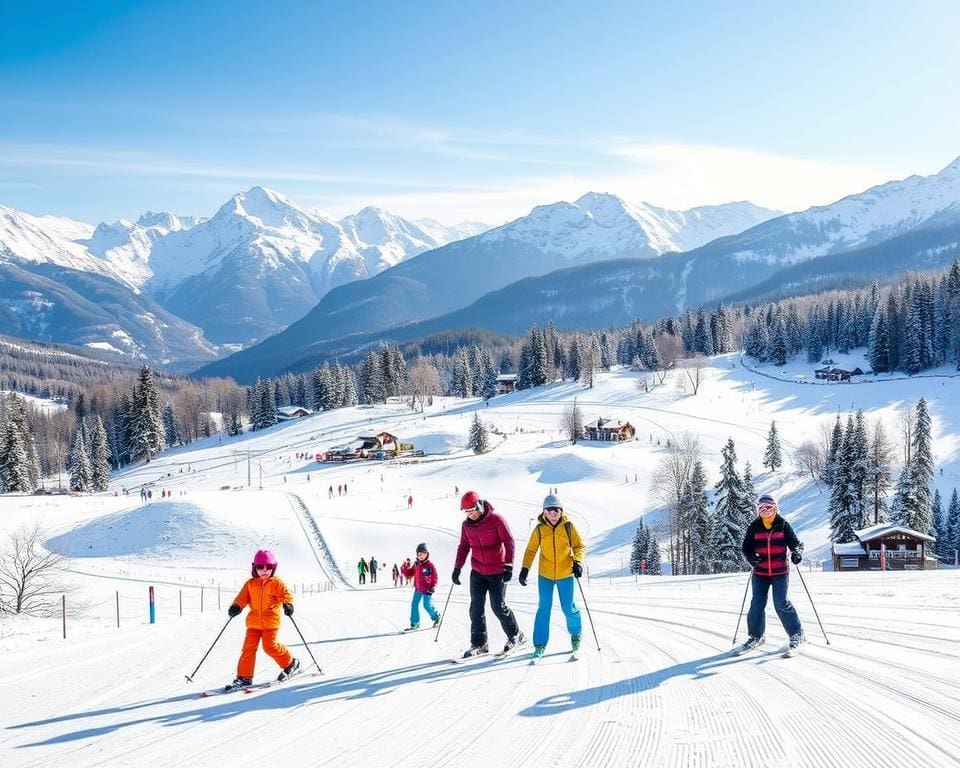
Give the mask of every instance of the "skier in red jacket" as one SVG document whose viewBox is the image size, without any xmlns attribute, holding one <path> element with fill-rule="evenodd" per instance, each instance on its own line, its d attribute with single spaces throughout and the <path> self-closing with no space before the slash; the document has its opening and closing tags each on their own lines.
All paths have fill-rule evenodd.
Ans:
<svg viewBox="0 0 960 768">
<path fill-rule="evenodd" d="M 425 543 L 420 543 L 416 550 L 416 563 L 408 566 L 404 565 L 402 569 L 404 576 L 408 578 L 413 578 L 414 584 L 414 591 L 411 603 L 410 624 L 404 631 L 412 631 L 420 628 L 420 617 L 419 608 L 421 601 L 425 610 L 433 622 L 435 628 L 440 622 L 440 615 L 433 605 L 432 596 L 438 581 L 438 576 L 435 567 L 429 558 L 429 553 Z"/>
<path fill-rule="evenodd" d="M 484 602 L 488 593 L 491 607 L 508 639 L 503 652 L 507 653 L 525 642 L 525 636 L 519 629 L 515 616 L 505 601 L 506 584 L 512 577 L 515 543 L 506 521 L 496 513 L 490 503 L 480 498 L 476 492 L 469 491 L 461 498 L 461 509 L 467 517 L 462 526 L 452 579 L 454 584 L 460 585 L 460 573 L 469 551 L 471 555 L 470 593 L 471 647 L 464 652 L 463 659 L 489 652 Z"/>
</svg>

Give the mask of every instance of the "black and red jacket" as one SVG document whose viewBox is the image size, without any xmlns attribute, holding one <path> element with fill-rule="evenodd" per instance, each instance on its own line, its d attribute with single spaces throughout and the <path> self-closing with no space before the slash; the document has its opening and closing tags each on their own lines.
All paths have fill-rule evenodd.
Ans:
<svg viewBox="0 0 960 768">
<path fill-rule="evenodd" d="M 782 576 L 789 572 L 788 549 L 792 551 L 802 549 L 802 545 L 789 523 L 778 512 L 769 531 L 764 525 L 762 520 L 759 516 L 748 526 L 742 546 L 742 552 L 745 558 L 754 568 L 754 574 L 766 577 Z"/>
</svg>

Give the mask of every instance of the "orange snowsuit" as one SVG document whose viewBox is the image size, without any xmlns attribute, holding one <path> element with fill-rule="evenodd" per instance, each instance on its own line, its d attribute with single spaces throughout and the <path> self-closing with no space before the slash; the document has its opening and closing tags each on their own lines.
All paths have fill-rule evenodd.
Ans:
<svg viewBox="0 0 960 768">
<path fill-rule="evenodd" d="M 242 608 L 249 605 L 250 609 L 246 618 L 246 633 L 237 669 L 237 677 L 253 677 L 257 649 L 261 641 L 265 652 L 279 664 L 281 668 L 285 668 L 292 662 L 293 656 L 286 647 L 276 640 L 281 620 L 282 604 L 293 603 L 293 596 L 283 581 L 272 576 L 265 580 L 255 577 L 248 580 L 238 593 L 233 602 Z"/>
</svg>

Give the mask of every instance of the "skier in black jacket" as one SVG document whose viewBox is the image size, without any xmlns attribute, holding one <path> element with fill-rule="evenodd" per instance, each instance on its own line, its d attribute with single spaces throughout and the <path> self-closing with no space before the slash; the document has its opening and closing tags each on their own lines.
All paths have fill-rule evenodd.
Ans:
<svg viewBox="0 0 960 768">
<path fill-rule="evenodd" d="M 794 651 L 805 639 L 801 624 L 795 608 L 787 597 L 789 566 L 786 555 L 789 548 L 791 563 L 798 564 L 802 561 L 803 547 L 789 523 L 780 515 L 776 499 L 770 495 L 761 495 L 757 502 L 758 517 L 748 526 L 742 546 L 743 556 L 753 568 L 751 586 L 752 596 L 748 616 L 748 627 L 749 637 L 743 647 L 745 651 L 760 646 L 765 642 L 765 611 L 769 591 L 772 586 L 775 610 L 789 638 L 790 651 Z"/>
</svg>

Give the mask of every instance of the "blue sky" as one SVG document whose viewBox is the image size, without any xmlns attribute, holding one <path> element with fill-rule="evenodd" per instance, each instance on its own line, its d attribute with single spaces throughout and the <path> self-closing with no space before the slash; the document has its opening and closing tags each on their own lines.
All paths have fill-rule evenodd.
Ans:
<svg viewBox="0 0 960 768">
<path fill-rule="evenodd" d="M 597 2 L 362 2 L 96 2 L 0 2 L 0 203 L 36 214 L 49 213 L 93 221 L 135 217 L 147 209 L 210 216 L 230 195 L 258 183 L 279 190 L 297 202 L 342 215 L 374 203 L 411 218 L 430 217 L 449 223 L 472 218 L 495 224 L 527 213 L 532 206 L 600 190 L 677 209 L 741 199 L 789 211 L 827 202 L 892 178 L 937 172 L 960 154 L 960 4 L 953 2 Z"/>
</svg>

